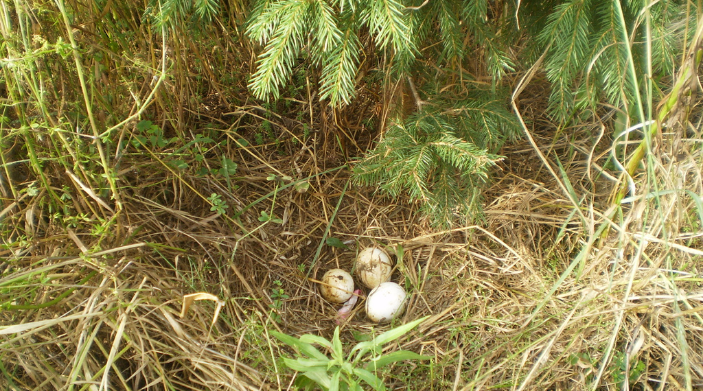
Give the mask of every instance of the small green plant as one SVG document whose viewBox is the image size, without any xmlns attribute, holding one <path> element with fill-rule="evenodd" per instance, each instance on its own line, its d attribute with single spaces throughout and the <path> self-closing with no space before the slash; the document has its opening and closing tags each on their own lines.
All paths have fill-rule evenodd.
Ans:
<svg viewBox="0 0 703 391">
<path fill-rule="evenodd" d="M 272 289 L 271 294 L 272 304 L 268 305 L 272 309 L 271 314 L 271 318 L 275 320 L 277 323 L 281 323 L 282 319 L 278 312 L 279 312 L 282 307 L 283 300 L 288 299 L 290 296 L 286 294 L 283 288 L 280 279 L 273 282 L 275 286 Z"/>
<path fill-rule="evenodd" d="M 138 123 L 136 127 L 137 133 L 132 141 L 133 146 L 138 149 L 143 146 L 147 146 L 147 142 L 153 148 L 163 148 L 176 139 L 168 139 L 164 137 L 163 130 L 157 125 L 147 120 L 143 120 Z"/>
<path fill-rule="evenodd" d="M 39 188 L 37 188 L 35 183 L 31 183 L 27 186 L 26 191 L 27 195 L 31 197 L 33 197 L 37 196 L 40 192 Z"/>
<path fill-rule="evenodd" d="M 312 389 L 316 384 L 327 390 L 362 390 L 362 382 L 366 383 L 375 390 L 386 390 L 382 380 L 376 375 L 377 371 L 390 364 L 401 361 L 410 360 L 427 360 L 433 358 L 408 351 L 401 350 L 386 354 L 382 354 L 384 345 L 401 337 L 428 318 L 425 317 L 390 330 L 368 341 L 360 342 L 353 347 L 345 358 L 341 340 L 339 326 L 335 329 L 332 341 L 316 335 L 306 334 L 298 338 L 274 331 L 270 332 L 279 340 L 297 350 L 297 358 L 283 358 L 284 364 L 289 368 L 299 372 L 303 375 L 296 380 L 296 385 L 302 389 Z M 331 358 L 316 348 L 315 344 L 325 347 L 331 352 Z"/>
<path fill-rule="evenodd" d="M 210 209 L 212 211 L 218 212 L 216 213 L 220 214 L 224 214 L 227 208 L 229 208 L 229 207 L 219 194 L 214 193 L 213 192 L 209 198 L 208 196 L 208 202 L 209 200 L 212 205 Z"/>
<path fill-rule="evenodd" d="M 238 167 L 236 163 L 230 159 L 224 156 L 222 156 L 221 162 L 222 166 L 218 171 L 219 174 L 226 177 L 235 175 Z"/>
<path fill-rule="evenodd" d="M 639 359 L 635 359 L 629 362 L 626 354 L 622 352 L 616 352 L 613 359 L 613 371 L 612 373 L 613 379 L 620 389 L 623 389 L 623 384 L 627 378 L 628 384 L 636 384 L 641 375 L 645 372 L 646 368 L 645 363 Z"/>
<path fill-rule="evenodd" d="M 270 221 L 279 224 L 283 224 L 283 220 L 279 218 L 275 215 L 273 214 L 269 214 L 269 213 L 265 211 L 261 211 L 260 213 L 260 217 L 257 219 L 261 222 L 266 222 Z"/>
</svg>

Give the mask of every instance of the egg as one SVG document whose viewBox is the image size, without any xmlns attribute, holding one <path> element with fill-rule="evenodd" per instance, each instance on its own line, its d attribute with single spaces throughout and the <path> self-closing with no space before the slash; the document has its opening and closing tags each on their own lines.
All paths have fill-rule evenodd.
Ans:
<svg viewBox="0 0 703 391">
<path fill-rule="evenodd" d="M 366 300 L 365 308 L 368 318 L 374 322 L 388 322 L 400 315 L 404 310 L 407 296 L 405 290 L 399 285 L 393 282 L 383 282 L 370 292 Z"/>
<path fill-rule="evenodd" d="M 351 275 L 347 272 L 341 269 L 331 269 L 324 274 L 320 288 L 321 295 L 327 300 L 334 303 L 344 303 L 351 297 L 354 290 L 354 283 Z"/>
<path fill-rule="evenodd" d="M 393 263 L 387 253 L 380 248 L 370 247 L 361 251 L 357 257 L 355 272 L 363 284 L 370 289 L 374 289 L 380 284 L 389 280 L 391 276 Z"/>
</svg>

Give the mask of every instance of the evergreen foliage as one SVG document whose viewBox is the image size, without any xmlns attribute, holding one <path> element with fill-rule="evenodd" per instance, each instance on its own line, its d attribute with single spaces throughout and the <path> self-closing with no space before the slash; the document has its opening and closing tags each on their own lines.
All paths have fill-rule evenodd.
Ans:
<svg viewBox="0 0 703 391">
<path fill-rule="evenodd" d="M 488 178 L 488 169 L 500 158 L 493 153 L 508 139 L 516 135 L 512 114 L 507 111 L 507 95 L 497 93 L 495 89 L 474 89 L 474 96 L 457 97 L 465 94 L 461 88 L 450 88 L 454 95 L 438 93 L 447 86 L 438 84 L 437 80 L 453 83 L 457 76 L 466 83 L 474 78 L 461 70 L 476 54 L 496 82 L 516 67 L 508 48 L 515 32 L 505 28 L 513 13 L 490 8 L 487 0 L 467 2 L 451 0 L 442 0 L 410 6 L 397 0 L 373 0 L 342 2 L 287 0 L 262 0 L 255 3 L 247 29 L 248 36 L 264 46 L 248 86 L 258 99 L 279 98 L 279 88 L 286 83 L 301 53 L 321 70 L 319 97 L 334 106 L 350 103 L 355 93 L 361 34 L 371 34 L 375 50 L 388 56 L 386 77 L 398 80 L 407 75 L 423 74 L 423 99 L 430 103 L 423 110 L 408 118 L 399 115 L 378 146 L 355 170 L 356 183 L 377 186 L 394 197 L 406 191 L 435 224 L 445 225 L 453 221 L 453 214 L 465 217 L 479 210 L 479 190 Z M 421 46 L 431 48 L 425 53 L 430 65 L 416 61 Z M 437 71 L 436 65 L 446 64 L 447 69 Z"/>
<path fill-rule="evenodd" d="M 403 5 L 395 0 L 383 0 L 339 2 L 335 8 L 324 0 L 309 1 L 305 0 L 260 0 L 255 4 L 247 30 L 248 37 L 265 46 L 257 61 L 257 70 L 252 76 L 249 85 L 255 96 L 260 99 L 279 98 L 279 88 L 285 84 L 300 53 L 304 50 L 314 64 L 322 67 L 321 98 L 328 99 L 333 106 L 348 104 L 355 95 L 355 84 L 360 50 L 359 35 L 362 28 L 366 28 L 374 37 L 377 47 L 381 50 L 388 48 L 396 52 L 412 56 L 414 49 L 411 27 L 407 22 Z"/>
<path fill-rule="evenodd" d="M 651 61 L 652 71 L 661 76 L 673 75 L 675 53 L 681 49 L 676 44 L 682 42 L 683 24 L 673 25 L 671 20 L 681 20 L 685 14 L 685 2 L 653 2 L 650 7 L 651 17 L 648 25 L 644 19 L 642 10 L 648 5 L 641 1 L 629 1 L 623 2 L 584 0 L 566 0 L 555 6 L 548 15 L 548 22 L 539 35 L 539 40 L 548 50 L 545 68 L 548 79 L 553 83 L 549 104 L 550 113 L 557 119 L 565 121 L 577 111 L 588 110 L 592 116 L 597 104 L 603 100 L 612 105 L 626 110 L 645 93 L 639 86 L 643 85 L 647 76 L 647 61 Z M 651 42 L 651 56 L 647 55 L 646 42 Z M 644 121 L 637 113 L 636 121 Z"/>
<path fill-rule="evenodd" d="M 219 0 L 167 0 L 163 1 L 157 0 L 151 0 L 145 11 L 144 17 L 152 20 L 155 29 L 159 30 L 164 26 L 173 27 L 181 25 L 185 22 L 194 22 L 201 21 L 210 22 L 213 17 L 219 13 Z"/>
<path fill-rule="evenodd" d="M 651 80 L 673 75 L 676 55 L 687 25 L 694 26 L 694 22 L 682 23 L 686 16 L 695 17 L 691 4 L 668 2 L 572 0 L 532 2 L 434 0 L 430 2 L 393 0 L 333 1 L 319 0 L 258 0 L 250 17 L 247 34 L 264 47 L 249 85 L 255 96 L 262 99 L 279 98 L 279 89 L 288 79 L 301 54 L 321 70 L 319 97 L 334 106 L 348 104 L 353 99 L 360 52 L 375 50 L 388 60 L 383 64 L 388 86 L 411 74 L 423 92 L 420 98 L 431 103 L 410 119 L 400 112 L 376 148 L 355 172 L 359 183 L 375 185 L 393 195 L 406 190 L 436 222 L 445 224 L 452 213 L 478 209 L 474 196 L 487 177 L 487 167 L 498 158 L 494 154 L 503 143 L 516 135 L 512 114 L 507 111 L 507 95 L 500 93 L 501 79 L 545 53 L 544 71 L 552 85 L 548 111 L 558 121 L 567 121 L 575 115 L 582 118 L 596 115 L 601 101 L 625 111 L 625 117 L 638 123 L 646 120 L 641 97 L 666 89 L 666 85 L 654 85 L 650 92 Z M 437 92 L 458 84 L 461 96 L 469 81 L 486 76 L 492 80 L 491 89 L 475 89 L 466 97 L 449 99 Z M 362 47 L 360 36 L 371 35 L 373 47 Z M 440 145 L 454 147 L 440 150 Z"/>
<path fill-rule="evenodd" d="M 475 132 L 464 128 L 466 118 L 428 110 L 423 110 L 409 117 L 405 123 L 396 123 L 392 124 L 379 144 L 367 158 L 356 166 L 354 171 L 356 183 L 367 185 L 377 185 L 391 196 L 407 193 L 413 201 L 419 201 L 420 211 L 431 219 L 432 223 L 437 226 L 447 226 L 457 220 L 465 221 L 479 212 L 480 190 L 488 179 L 489 169 L 501 158 L 459 136 Z M 488 115 L 486 119 L 494 124 L 502 122 L 494 116 Z M 484 142 L 491 138 L 482 138 Z"/>
</svg>

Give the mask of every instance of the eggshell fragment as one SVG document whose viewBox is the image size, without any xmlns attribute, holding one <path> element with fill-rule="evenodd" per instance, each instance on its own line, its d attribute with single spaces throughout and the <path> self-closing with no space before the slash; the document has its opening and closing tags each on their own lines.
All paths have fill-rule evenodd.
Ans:
<svg viewBox="0 0 703 391">
<path fill-rule="evenodd" d="M 367 298 L 365 307 L 368 318 L 374 322 L 388 322 L 400 315 L 405 308 L 407 295 L 404 289 L 399 285 L 393 282 L 384 282 L 370 292 Z"/>
<path fill-rule="evenodd" d="M 363 284 L 370 289 L 374 289 L 381 283 L 389 281 L 391 276 L 393 263 L 387 253 L 380 248 L 370 247 L 361 251 L 357 257 L 355 272 Z"/>
<path fill-rule="evenodd" d="M 324 274 L 320 288 L 321 295 L 327 300 L 334 303 L 344 303 L 351 297 L 354 290 L 354 283 L 350 274 L 342 269 L 331 269 Z"/>
</svg>

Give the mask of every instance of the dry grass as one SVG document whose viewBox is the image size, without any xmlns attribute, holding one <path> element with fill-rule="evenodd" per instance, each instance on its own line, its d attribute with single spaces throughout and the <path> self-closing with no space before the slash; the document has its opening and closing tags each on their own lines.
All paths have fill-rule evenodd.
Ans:
<svg viewBox="0 0 703 391">
<path fill-rule="evenodd" d="M 291 352 L 268 334 L 271 329 L 294 335 L 309 333 L 332 337 L 336 307 L 322 300 L 313 281 L 331 267 L 351 270 L 357 249 L 375 244 L 403 254 L 403 260 L 392 276 L 413 294 L 402 322 L 428 315 L 432 318 L 388 350 L 407 349 L 436 357 L 432 362 L 393 367 L 383 374 L 387 387 L 398 390 L 567 389 L 623 389 L 628 387 L 645 390 L 703 388 L 701 263 L 702 257 L 703 188 L 700 123 L 689 117 L 666 130 L 636 181 L 637 193 L 613 216 L 609 197 L 617 186 L 612 176 L 600 172 L 610 147 L 610 120 L 568 129 L 568 138 L 540 115 L 544 105 L 544 87 L 536 81 L 526 88 L 533 96 L 521 101 L 520 112 L 533 121 L 530 134 L 557 176 L 551 174 L 529 141 L 513 144 L 501 152 L 507 157 L 485 195 L 486 205 L 483 224 L 438 232 L 431 229 L 404 199 L 388 200 L 368 189 L 349 187 L 349 173 L 338 147 L 351 156 L 365 149 L 374 135 L 355 118 L 376 117 L 363 92 L 359 104 L 342 113 L 333 113 L 311 100 L 292 103 L 310 119 L 278 117 L 246 100 L 243 84 L 224 86 L 225 71 L 199 84 L 189 75 L 188 62 L 201 55 L 226 64 L 242 63 L 249 49 L 217 29 L 213 39 L 228 43 L 221 58 L 204 51 L 175 57 L 174 74 L 156 94 L 152 119 L 177 146 L 115 150 L 117 199 L 101 194 L 100 166 L 84 163 L 92 144 L 71 131 L 36 133 L 3 129 L 2 136 L 28 145 L 20 153 L 4 154 L 2 158 L 15 163 L 3 189 L 2 225 L 5 235 L 0 252 L 0 388 L 13 390 L 290 389 L 294 373 L 284 368 L 279 359 Z M 150 67 L 132 58 L 131 77 L 103 74 L 104 91 L 148 97 L 152 69 L 158 71 L 160 50 L 149 47 L 134 57 L 151 58 Z M 342 327 L 342 339 L 352 344 L 355 335 L 386 329 L 365 320 L 362 304 Z M 200 300 L 180 319 L 183 294 L 210 292 L 226 302 L 213 325 L 214 303 Z M 78 87 L 62 76 L 51 80 L 58 112 Z M 193 145 L 205 159 L 177 150 L 200 133 L 217 140 L 217 145 Z M 196 168 L 220 169 L 223 156 L 239 164 L 233 175 L 198 174 Z M 264 122 L 269 122 L 279 136 L 256 143 Z M 137 133 L 134 120 L 114 137 L 131 142 Z M 214 192 L 228 205 L 224 215 L 212 210 Z M 348 250 L 326 245 L 323 238 L 332 236 L 348 243 Z M 345 135 L 333 124 L 335 115 L 352 124 Z M 178 170 L 168 163 L 173 156 L 181 157 L 190 167 Z M 132 114 L 136 108 L 116 101 L 114 111 Z M 282 219 L 281 223 L 260 220 L 262 211 Z M 306 191 L 295 191 L 292 180 L 310 183 Z M 187 100 L 190 95 L 203 97 L 198 103 Z M 54 127 L 67 119 L 56 115 Z M 312 129 L 306 140 L 303 123 Z M 183 52 L 190 41 L 173 49 Z M 695 100 L 679 111 L 696 107 Z M 555 158 L 564 166 L 561 176 Z"/>
<path fill-rule="evenodd" d="M 251 235 L 239 235 L 234 220 L 215 215 L 191 187 L 207 195 L 215 184 L 185 176 L 164 181 L 144 167 L 134 184 L 125 176 L 119 186 L 134 189 L 124 197 L 125 209 L 116 214 L 108 235 L 98 236 L 49 225 L 22 248 L 4 252 L 2 325 L 24 325 L 25 330 L 3 329 L 3 373 L 10 389 L 61 389 L 72 383 L 76 389 L 107 383 L 111 389 L 232 389 L 287 388 L 291 374 L 273 365 L 284 352 L 266 332 L 273 328 L 290 334 L 317 333 L 330 338 L 336 308 L 321 300 L 313 283 L 305 278 L 323 234 L 343 194 L 329 235 L 351 243 L 349 251 L 324 246 L 309 275 L 314 277 L 333 267 L 351 269 L 356 248 L 376 243 L 405 248 L 404 271 L 396 270 L 393 280 L 404 282 L 414 294 L 404 320 L 435 315 L 401 346 L 437 357 L 433 367 L 416 367 L 411 381 L 400 372 L 387 374 L 395 389 L 485 389 L 490 387 L 584 389 L 600 376 L 600 385 L 615 389 L 624 364 L 645 363 L 632 380 L 653 389 L 700 386 L 703 370 L 700 366 L 701 297 L 697 267 L 702 254 L 694 199 L 680 191 L 660 196 L 658 209 L 651 200 L 637 199 L 605 239 L 585 234 L 600 224 L 607 198 L 588 195 L 583 207 L 586 221 L 570 215 L 569 200 L 560 193 L 555 179 L 545 175 L 538 164 L 514 164 L 523 171 L 510 171 L 507 163 L 502 177 L 490 190 L 485 225 L 432 233 L 414 216 L 413 207 L 378 198 L 364 189 L 350 189 L 343 193 L 348 173 L 344 170 L 314 177 L 306 194 L 289 188 L 280 192 L 272 209 L 271 196 L 239 217 Z M 305 177 L 319 172 L 309 156 L 281 158 L 269 167 L 256 167 L 256 160 L 242 155 L 237 159 L 248 178 L 225 201 L 239 210 L 275 188 L 265 177 L 272 170 L 286 173 L 295 160 Z M 700 151 L 689 147 L 686 156 L 666 163 L 657 174 L 667 189 L 687 188 L 700 195 Z M 181 295 L 199 291 L 214 293 L 227 302 L 214 326 L 210 325 L 214 307 L 206 301 L 194 306 L 185 319 L 179 319 Z M 565 168 L 574 183 L 587 184 L 586 155 L 575 154 Z M 345 338 L 351 340 L 351 330 L 366 333 L 374 328 L 359 310 L 343 328 Z M 533 152 L 519 144 L 506 151 L 508 161 L 537 162 Z M 28 224 L 27 212 L 41 204 L 38 200 L 6 215 L 16 225 Z M 257 229 L 260 210 L 273 210 L 285 223 L 269 223 Z M 288 296 L 275 310 L 282 322 L 271 317 L 276 280 Z M 71 293 L 49 307 L 38 307 L 70 289 Z"/>
</svg>

